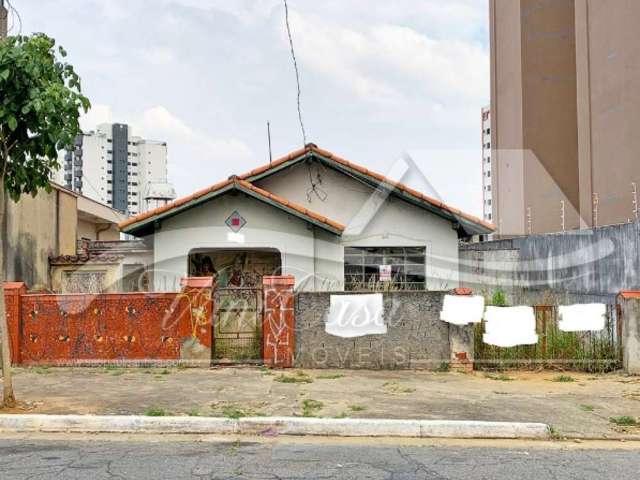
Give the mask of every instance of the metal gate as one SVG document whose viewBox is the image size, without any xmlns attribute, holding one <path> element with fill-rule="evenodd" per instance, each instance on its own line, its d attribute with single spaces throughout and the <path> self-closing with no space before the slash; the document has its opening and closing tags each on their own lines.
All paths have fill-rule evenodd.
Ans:
<svg viewBox="0 0 640 480">
<path fill-rule="evenodd" d="M 262 359 L 262 289 L 238 287 L 239 288 L 224 288 L 215 290 L 213 300 L 213 319 L 212 323 L 213 333 L 212 363 L 260 363 Z"/>
<path fill-rule="evenodd" d="M 484 322 L 476 325 L 475 332 L 475 354 L 474 363 L 477 368 L 498 369 L 502 368 L 553 367 L 592 372 L 605 372 L 620 368 L 622 364 L 622 312 L 618 305 L 607 305 L 605 328 L 601 331 L 593 332 L 560 332 L 557 307 L 552 305 L 539 305 L 534 307 L 536 319 L 536 330 L 539 340 L 537 344 L 505 348 L 485 344 L 482 339 L 484 331 Z"/>
</svg>

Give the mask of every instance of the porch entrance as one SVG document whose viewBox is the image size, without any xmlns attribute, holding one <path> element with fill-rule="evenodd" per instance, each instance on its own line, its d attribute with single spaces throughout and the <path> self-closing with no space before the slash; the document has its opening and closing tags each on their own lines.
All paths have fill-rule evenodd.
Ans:
<svg viewBox="0 0 640 480">
<path fill-rule="evenodd" d="M 281 253 L 274 249 L 198 249 L 189 254 L 189 272 L 191 276 L 214 276 L 212 323 L 212 363 L 218 364 L 241 363 L 261 363 L 263 358 L 262 351 L 262 323 L 263 313 L 262 276 L 267 275 L 279 275 L 281 270 Z"/>
</svg>

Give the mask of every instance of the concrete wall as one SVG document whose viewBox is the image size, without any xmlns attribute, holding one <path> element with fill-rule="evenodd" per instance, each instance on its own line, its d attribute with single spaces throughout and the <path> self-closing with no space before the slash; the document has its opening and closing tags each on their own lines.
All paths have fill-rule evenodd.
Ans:
<svg viewBox="0 0 640 480">
<path fill-rule="evenodd" d="M 344 294 L 340 292 L 304 292 L 296 294 L 295 312 L 296 326 L 296 366 L 307 368 L 365 368 L 378 369 L 419 368 L 436 369 L 443 363 L 451 364 L 456 353 L 464 352 L 469 360 L 473 357 L 473 326 L 457 327 L 439 320 L 443 297 L 443 292 L 392 292 L 383 294 L 384 302 L 384 318 L 389 332 L 384 335 L 369 335 L 353 338 L 343 338 L 326 334 L 324 328 L 330 304 L 330 296 Z"/>
<path fill-rule="evenodd" d="M 76 231 L 76 197 L 56 188 L 49 193 L 42 189 L 37 196 L 23 195 L 17 204 L 7 198 L 6 205 L 5 225 L 2 231 L 5 244 L 5 279 L 25 281 L 33 289 L 50 287 L 48 257 L 52 255 L 75 253 Z"/>
<path fill-rule="evenodd" d="M 525 295 L 532 301 L 540 301 L 540 295 L 551 294 L 566 300 L 579 298 L 583 301 L 614 303 L 616 295 L 623 289 L 636 289 L 640 287 L 640 223 L 627 224 L 556 234 L 536 235 L 520 238 L 462 245 L 460 249 L 460 265 L 461 285 L 489 293 L 498 288 L 505 290 L 510 296 L 512 301 L 526 301 Z"/>
<path fill-rule="evenodd" d="M 622 298 L 621 301 L 624 321 L 623 322 L 623 368 L 626 372 L 631 374 L 640 375 L 640 298 Z"/>
</svg>

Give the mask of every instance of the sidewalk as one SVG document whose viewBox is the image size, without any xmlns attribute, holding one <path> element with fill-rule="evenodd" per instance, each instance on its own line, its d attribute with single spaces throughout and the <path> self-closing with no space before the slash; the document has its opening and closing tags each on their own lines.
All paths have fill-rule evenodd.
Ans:
<svg viewBox="0 0 640 480">
<path fill-rule="evenodd" d="M 188 369 L 166 368 L 132 369 L 123 368 L 15 368 L 15 388 L 22 407 L 14 410 L 0 410 L 0 413 L 93 414 L 100 415 L 161 415 L 218 416 L 232 418 L 270 416 L 294 416 L 347 418 L 504 421 L 509 422 L 539 422 L 549 424 L 560 435 L 576 438 L 640 438 L 640 428 L 617 426 L 610 421 L 610 417 L 640 417 L 640 377 L 570 373 L 542 372 L 510 372 L 495 374 L 438 373 L 422 371 L 302 370 L 270 370 L 255 368 Z"/>
</svg>

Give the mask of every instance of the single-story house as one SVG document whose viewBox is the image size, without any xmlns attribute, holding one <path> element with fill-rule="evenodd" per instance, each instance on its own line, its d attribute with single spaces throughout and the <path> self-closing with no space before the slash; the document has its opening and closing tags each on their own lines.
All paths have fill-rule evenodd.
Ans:
<svg viewBox="0 0 640 480">
<path fill-rule="evenodd" d="M 181 277 L 217 275 L 218 286 L 254 286 L 264 274 L 290 274 L 295 276 L 296 289 L 306 291 L 389 289 L 443 290 L 458 286 L 458 239 L 493 232 L 492 225 L 399 183 L 346 160 L 312 143 L 284 157 L 244 174 L 232 177 L 166 205 L 130 218 L 118 224 L 122 232 L 147 239 L 153 246 L 154 267 L 151 279 L 156 290 L 178 291 Z"/>
</svg>

